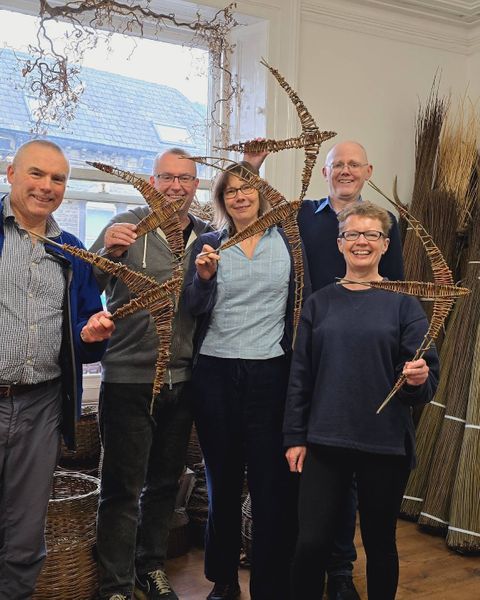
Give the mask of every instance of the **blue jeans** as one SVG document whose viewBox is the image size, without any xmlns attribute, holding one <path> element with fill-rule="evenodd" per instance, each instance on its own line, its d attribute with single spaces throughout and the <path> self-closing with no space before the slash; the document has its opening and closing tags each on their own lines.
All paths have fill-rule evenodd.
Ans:
<svg viewBox="0 0 480 600">
<path fill-rule="evenodd" d="M 288 577 L 297 529 L 296 492 L 298 478 L 290 472 L 284 454 L 282 430 L 285 396 L 289 370 L 289 360 L 283 356 L 267 360 L 226 359 L 200 355 L 192 376 L 192 390 L 196 425 L 205 460 L 209 498 L 209 510 L 205 542 L 205 574 L 209 580 L 227 584 L 237 578 L 240 548 L 241 514 L 241 495 L 246 465 L 248 485 L 251 497 L 253 530 L 250 592 L 252 600 L 285 600 L 289 598 Z"/>
<path fill-rule="evenodd" d="M 188 383 L 174 384 L 171 390 L 165 385 L 155 400 L 153 415 L 149 414 L 152 386 L 148 384 L 128 384 L 102 383 L 99 410 L 101 436 L 104 449 L 101 489 L 97 523 L 97 543 L 100 597 L 108 597 L 114 592 L 123 593 L 129 598 L 133 590 L 135 571 L 139 576 L 163 567 L 166 555 L 170 519 L 173 513 L 179 478 L 185 465 L 186 452 L 192 421 Z"/>
</svg>

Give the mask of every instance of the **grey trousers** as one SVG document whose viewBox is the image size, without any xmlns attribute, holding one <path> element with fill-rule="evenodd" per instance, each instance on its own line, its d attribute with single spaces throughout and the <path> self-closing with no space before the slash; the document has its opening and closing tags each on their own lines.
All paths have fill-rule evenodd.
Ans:
<svg viewBox="0 0 480 600">
<path fill-rule="evenodd" d="M 46 555 L 44 531 L 46 514 L 51 490 L 53 474 L 59 455 L 61 402 L 61 383 L 59 381 L 40 389 L 8 398 L 0 398 L 0 600 L 27 600 L 31 598 Z"/>
</svg>

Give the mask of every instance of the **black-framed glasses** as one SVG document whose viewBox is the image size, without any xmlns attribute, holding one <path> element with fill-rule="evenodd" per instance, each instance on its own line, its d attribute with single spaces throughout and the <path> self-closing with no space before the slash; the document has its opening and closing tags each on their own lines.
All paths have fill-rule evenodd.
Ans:
<svg viewBox="0 0 480 600">
<path fill-rule="evenodd" d="M 226 188 L 223 193 L 223 197 L 227 199 L 234 199 L 237 194 L 240 190 L 243 194 L 248 195 L 252 194 L 256 190 L 253 186 L 247 183 L 246 183 L 241 186 L 237 188 L 233 187 Z"/>
<path fill-rule="evenodd" d="M 350 231 L 345 231 L 339 234 L 339 237 L 344 239 L 348 241 L 356 241 L 362 234 L 367 241 L 378 241 L 382 237 L 386 237 L 384 233 L 376 230 L 360 231 L 348 230 Z"/>
<path fill-rule="evenodd" d="M 339 161 L 327 164 L 327 167 L 331 168 L 333 171 L 338 172 L 343 171 L 346 167 L 351 172 L 355 172 L 360 170 L 363 167 L 367 166 L 370 163 L 360 163 L 355 161 L 351 161 L 347 163 Z"/>
<path fill-rule="evenodd" d="M 160 173 L 153 176 L 163 183 L 173 183 L 177 178 L 180 184 L 191 184 L 197 178 L 194 176 L 189 174 L 185 174 L 175 175 L 167 173 Z"/>
</svg>

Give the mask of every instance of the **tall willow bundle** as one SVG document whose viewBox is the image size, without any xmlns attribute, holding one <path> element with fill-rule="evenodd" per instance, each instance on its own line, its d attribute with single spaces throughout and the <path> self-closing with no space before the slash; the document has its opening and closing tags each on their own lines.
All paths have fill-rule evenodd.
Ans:
<svg viewBox="0 0 480 600">
<path fill-rule="evenodd" d="M 426 208 L 432 201 L 431 196 L 434 181 L 435 167 L 441 131 L 447 107 L 447 100 L 438 97 L 438 85 L 435 80 L 425 107 L 420 109 L 417 117 L 416 130 L 416 153 L 415 178 L 410 211 L 421 222 L 426 226 L 427 230 L 432 231 L 425 222 Z M 407 231 L 405 238 L 403 251 L 405 263 L 405 275 L 408 280 L 424 281 L 428 273 L 427 262 L 421 243 L 412 231 Z"/>
<path fill-rule="evenodd" d="M 408 519 L 417 520 L 422 509 L 430 471 L 432 459 L 440 430 L 444 419 L 446 398 L 448 398 L 450 380 L 448 376 L 456 362 L 458 350 L 455 343 L 456 335 L 456 322 L 461 319 L 461 307 L 467 298 L 458 301 L 449 322 L 443 346 L 440 355 L 440 377 L 439 384 L 433 401 L 424 407 L 417 427 L 416 440 L 417 466 L 410 475 L 402 502 L 400 515 Z"/>
<path fill-rule="evenodd" d="M 471 290 L 471 294 L 459 300 L 455 310 L 459 315 L 449 327 L 454 326 L 454 332 L 450 342 L 454 347 L 455 363 L 449 374 L 446 390 L 445 414 L 431 463 L 425 499 L 418 521 L 420 525 L 442 531 L 446 530 L 449 520 L 451 498 L 464 431 L 471 375 L 471 368 L 475 347 L 476 333 L 480 319 L 480 282 L 477 265 L 470 263 L 464 282 Z M 480 253 L 480 226 L 472 230 L 472 243 L 469 250 L 470 257 L 478 257 Z"/>
<path fill-rule="evenodd" d="M 480 552 L 480 327 L 478 327 L 470 388 L 464 435 L 452 497 L 450 519 L 447 537 L 447 545 L 454 550 L 465 553 Z M 477 274 L 480 275 L 480 263 L 477 267 Z"/>
<path fill-rule="evenodd" d="M 471 220 L 472 209 L 477 197 L 477 186 L 471 184 L 471 177 L 477 162 L 477 142 L 479 135 L 479 124 L 474 105 L 468 104 L 464 99 L 455 114 L 450 108 L 447 113 L 443 126 L 438 154 L 438 160 L 436 186 L 453 197 L 457 206 L 458 218 L 458 228 L 460 232 L 466 231 Z"/>
</svg>

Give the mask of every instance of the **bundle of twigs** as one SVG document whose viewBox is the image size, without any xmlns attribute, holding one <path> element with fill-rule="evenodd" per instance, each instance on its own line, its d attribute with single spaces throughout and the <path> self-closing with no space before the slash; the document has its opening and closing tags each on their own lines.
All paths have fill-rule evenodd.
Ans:
<svg viewBox="0 0 480 600">
<path fill-rule="evenodd" d="M 471 289 L 471 294 L 459 300 L 455 310 L 457 317 L 448 327 L 454 326 L 453 334 L 449 342 L 453 347 L 454 364 L 448 373 L 445 398 L 440 403 L 445 405 L 445 413 L 430 466 L 425 498 L 418 522 L 423 526 L 434 530 L 446 531 L 449 520 L 452 493 L 464 431 L 472 364 L 475 346 L 477 329 L 480 321 L 480 282 L 477 265 L 471 263 L 463 283 Z M 468 251 L 473 260 L 480 255 L 480 226 L 472 230 L 471 245 Z"/>
<path fill-rule="evenodd" d="M 415 174 L 414 186 L 410 208 L 411 213 L 424 225 L 427 230 L 437 233 L 436 229 L 432 229 L 431 225 L 426 218 L 427 212 L 427 207 L 432 201 L 431 197 L 435 176 L 435 168 L 441 131 L 447 107 L 447 101 L 438 97 L 438 82 L 434 81 L 429 97 L 424 108 L 420 107 L 417 118 L 416 131 Z M 424 281 L 431 277 L 424 251 L 420 242 L 413 231 L 407 230 L 404 241 L 403 252 L 405 264 L 405 275 L 407 280 Z"/>
<path fill-rule="evenodd" d="M 454 550 L 464 553 L 480 553 L 480 327 L 478 327 L 473 362 L 465 429 L 453 492 L 451 504 L 450 521 L 447 537 L 447 545 Z M 476 266 L 478 275 L 480 276 L 480 255 L 479 262 Z"/>
</svg>

